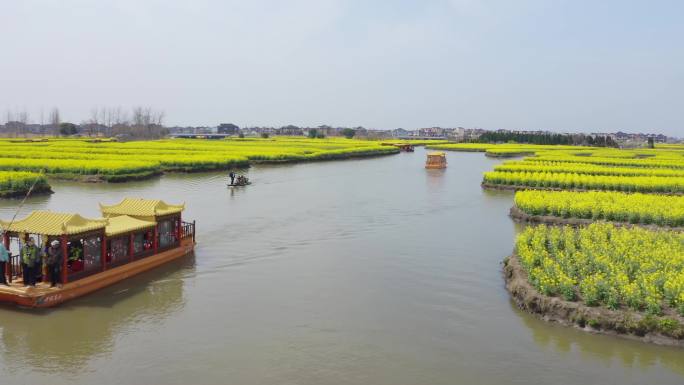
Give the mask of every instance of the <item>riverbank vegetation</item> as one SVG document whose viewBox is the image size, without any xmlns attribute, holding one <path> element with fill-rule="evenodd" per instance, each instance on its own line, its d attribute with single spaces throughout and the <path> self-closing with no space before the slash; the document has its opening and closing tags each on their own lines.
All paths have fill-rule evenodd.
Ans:
<svg viewBox="0 0 684 385">
<path fill-rule="evenodd" d="M 651 231 L 640 228 L 623 228 L 603 223 L 595 223 L 586 227 L 578 228 L 539 225 L 527 227 L 516 239 L 516 251 L 532 285 L 543 294 L 550 296 L 559 296 L 568 301 L 582 301 L 589 306 L 605 306 L 612 309 L 624 307 L 656 315 L 667 313 L 684 316 L 684 233 L 668 231 Z"/>
<path fill-rule="evenodd" d="M 484 174 L 484 184 L 508 186 L 517 189 L 533 188 L 552 189 L 607 190 L 629 192 L 650 192 L 672 194 L 679 194 L 684 193 L 684 177 L 633 176 L 611 176 L 556 172 L 514 172 L 492 171 Z"/>
<path fill-rule="evenodd" d="M 23 194 L 33 186 L 35 192 L 51 192 L 50 187 L 45 176 L 38 173 L 26 172 L 0 171 L 0 197 L 11 197 Z"/>
<path fill-rule="evenodd" d="M 40 172 L 48 176 L 78 180 L 119 182 L 150 177 L 165 172 L 193 172 L 247 167 L 251 164 L 343 159 L 398 153 L 398 149 L 391 146 L 382 146 L 380 142 L 339 138 L 327 139 L 291 138 L 279 137 L 268 139 L 237 139 L 211 140 L 180 139 L 124 142 L 60 139 L 21 141 L 13 140 L 0 140 L 0 170 Z M 20 184 L 13 179 L 11 184 L 0 185 L 0 191 L 21 192 Z"/>
<path fill-rule="evenodd" d="M 671 147 L 660 149 L 637 149 L 623 150 L 617 149 L 559 146 L 553 150 L 549 148 L 555 146 L 539 146 L 519 145 L 518 151 L 529 151 L 534 148 L 533 155 L 517 160 L 508 161 L 496 166 L 493 171 L 484 174 L 483 183 L 484 187 L 497 187 L 513 189 L 531 188 L 536 189 L 602 190 L 651 193 L 680 194 L 684 192 L 684 152 L 677 147 Z M 500 151 L 515 151 L 515 145 L 501 145 Z M 488 146 L 487 152 L 498 150 Z"/>
<path fill-rule="evenodd" d="M 487 156 L 506 155 L 524 155 L 523 159 L 503 162 L 483 175 L 483 187 L 517 190 L 510 216 L 529 223 L 516 239 L 515 253 L 504 262 L 507 287 L 520 307 L 554 321 L 612 333 L 645 336 L 644 340 L 681 346 L 684 338 L 684 195 L 684 146 L 657 146 L 653 148 L 625 149 L 559 146 L 463 144 L 447 145 L 442 148 L 460 151 L 486 151 Z"/>
<path fill-rule="evenodd" d="M 515 206 L 526 214 L 536 216 L 552 216 L 562 218 L 572 218 L 611 221 L 638 224 L 674 227 L 684 227 L 684 196 L 668 196 L 636 193 L 630 194 L 618 192 L 597 191 L 583 192 L 526 190 L 516 192 L 514 200 Z"/>
</svg>

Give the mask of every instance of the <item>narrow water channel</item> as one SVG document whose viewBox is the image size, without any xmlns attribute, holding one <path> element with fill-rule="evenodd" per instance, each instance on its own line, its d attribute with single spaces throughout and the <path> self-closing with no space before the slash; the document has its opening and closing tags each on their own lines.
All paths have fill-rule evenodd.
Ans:
<svg viewBox="0 0 684 385">
<path fill-rule="evenodd" d="M 476 153 L 448 153 L 448 170 L 424 170 L 425 150 L 371 159 L 254 167 L 247 172 L 254 184 L 242 189 L 227 190 L 225 176 L 218 173 L 166 175 L 158 179 L 125 184 L 83 184 L 55 181 L 53 196 L 31 198 L 19 217 L 34 209 L 79 212 L 86 216 L 98 215 L 98 202 L 113 203 L 128 195 L 187 203 L 185 218 L 197 220 L 198 244 L 195 255 L 54 309 L 39 312 L 0 307 L 0 384 L 319 384 L 684 384 L 684 351 L 596 335 L 543 322 L 517 310 L 508 298 L 501 275 L 501 261 L 512 249 L 516 226 L 507 216 L 513 194 L 480 190 L 481 173 L 497 162 Z M 0 218 L 10 218 L 18 201 L 1 201 Z"/>
</svg>

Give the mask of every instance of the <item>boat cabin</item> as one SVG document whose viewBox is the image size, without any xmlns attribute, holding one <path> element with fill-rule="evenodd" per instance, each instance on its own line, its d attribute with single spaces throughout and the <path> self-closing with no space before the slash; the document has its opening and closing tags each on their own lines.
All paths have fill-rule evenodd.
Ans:
<svg viewBox="0 0 684 385">
<path fill-rule="evenodd" d="M 157 252 L 178 246 L 180 242 L 183 229 L 183 224 L 181 214 L 184 209 L 184 205 L 171 205 L 159 200 L 155 200 L 132 198 L 125 198 L 120 203 L 109 206 L 100 204 L 100 209 L 103 217 L 116 221 L 120 217 L 135 219 L 139 221 L 151 223 L 156 226 L 156 231 L 152 232 L 158 236 L 151 239 L 142 239 L 142 241 L 152 242 L 153 250 Z"/>
<path fill-rule="evenodd" d="M 103 218 L 92 219 L 83 217 L 77 214 L 46 211 L 34 211 L 26 217 L 12 222 L 0 220 L 0 226 L 3 231 L 3 242 L 10 254 L 10 262 L 7 267 L 7 277 L 10 284 L 22 281 L 20 248 L 32 237 L 37 246 L 45 251 L 53 240 L 58 240 L 64 256 L 61 269 L 61 281 L 63 285 L 120 267 L 153 256 L 163 254 L 165 250 L 180 249 L 183 244 L 190 251 L 195 242 L 194 223 L 184 223 L 181 219 L 181 213 L 184 209 L 184 205 L 169 205 L 162 201 L 126 198 L 118 204 L 110 206 L 100 205 Z M 42 281 L 48 282 L 47 272 L 44 267 Z"/>
<path fill-rule="evenodd" d="M 425 168 L 428 169 L 442 169 L 447 167 L 446 156 L 444 152 L 432 152 L 427 154 L 427 158 Z"/>
</svg>

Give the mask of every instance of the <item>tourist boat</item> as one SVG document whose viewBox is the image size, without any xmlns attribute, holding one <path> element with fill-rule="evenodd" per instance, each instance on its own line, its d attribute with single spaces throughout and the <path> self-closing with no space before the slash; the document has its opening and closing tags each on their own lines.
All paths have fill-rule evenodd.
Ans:
<svg viewBox="0 0 684 385">
<path fill-rule="evenodd" d="M 446 156 L 444 152 L 432 152 L 427 154 L 427 158 L 425 166 L 426 169 L 442 169 L 447 167 Z"/>
<path fill-rule="evenodd" d="M 412 144 L 404 143 L 392 143 L 384 142 L 380 145 L 387 146 L 392 146 L 396 147 L 400 149 L 400 151 L 407 152 L 414 152 L 414 147 Z"/>
<path fill-rule="evenodd" d="M 109 206 L 100 204 L 102 218 L 89 219 L 76 214 L 47 211 L 34 211 L 23 219 L 10 222 L 0 220 L 4 245 L 11 252 L 7 270 L 8 286 L 0 285 L 0 303 L 7 303 L 27 307 L 51 307 L 121 281 L 191 253 L 195 244 L 195 222 L 183 222 L 181 216 L 185 205 L 173 205 L 157 200 L 126 198 L 117 204 Z M 29 237 L 34 239 L 37 245 L 43 249 L 54 240 L 58 240 L 64 256 L 61 268 L 61 285 L 50 287 L 49 278 L 44 273 L 42 281 L 34 287 L 24 287 L 19 252 L 20 248 Z"/>
</svg>

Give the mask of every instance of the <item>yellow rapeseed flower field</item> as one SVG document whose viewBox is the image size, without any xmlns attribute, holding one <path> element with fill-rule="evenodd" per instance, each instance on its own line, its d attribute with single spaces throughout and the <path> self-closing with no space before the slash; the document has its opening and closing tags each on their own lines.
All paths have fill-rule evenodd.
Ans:
<svg viewBox="0 0 684 385">
<path fill-rule="evenodd" d="M 631 194 L 619 192 L 598 191 L 582 192 L 558 191 L 527 190 L 516 192 L 514 200 L 516 206 L 524 212 L 531 215 L 547 215 L 565 218 L 574 218 L 613 221 L 640 224 L 655 224 L 661 226 L 684 226 L 684 196 L 667 196 L 637 193 Z"/>
<path fill-rule="evenodd" d="M 567 300 L 582 300 L 589 306 L 602 305 L 615 309 L 626 307 L 658 315 L 667 307 L 675 309 L 684 316 L 684 233 L 669 231 L 651 231 L 640 228 L 622 228 L 604 223 L 595 223 L 582 228 L 548 226 L 542 225 L 527 227 L 516 239 L 516 251 L 532 285 L 545 295 L 562 297 Z"/>
</svg>

